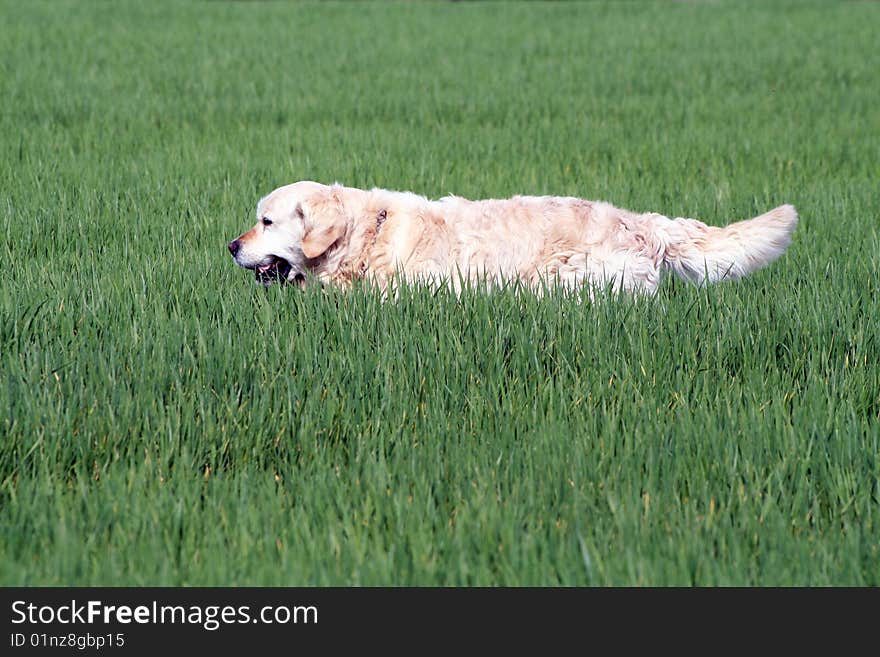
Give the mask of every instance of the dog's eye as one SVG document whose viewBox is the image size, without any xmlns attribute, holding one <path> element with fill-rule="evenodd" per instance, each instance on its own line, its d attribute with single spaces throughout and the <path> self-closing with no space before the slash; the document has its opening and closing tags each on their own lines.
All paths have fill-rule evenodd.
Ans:
<svg viewBox="0 0 880 657">
<path fill-rule="evenodd" d="M 261 221 L 264 226 L 268 226 L 272 225 L 273 221 L 267 217 L 262 217 Z"/>
</svg>

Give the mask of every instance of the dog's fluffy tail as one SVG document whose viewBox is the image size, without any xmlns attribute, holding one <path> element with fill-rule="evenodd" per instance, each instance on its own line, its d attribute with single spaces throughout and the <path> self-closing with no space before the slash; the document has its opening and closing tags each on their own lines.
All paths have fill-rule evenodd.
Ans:
<svg viewBox="0 0 880 657">
<path fill-rule="evenodd" d="M 782 254 L 790 243 L 792 233 L 799 219 L 795 209 L 792 205 L 783 205 L 755 218 L 734 223 L 722 228 L 710 226 L 692 219 L 663 220 L 661 231 L 665 237 L 664 265 L 685 280 L 699 283 L 738 279 L 772 262 Z"/>
</svg>

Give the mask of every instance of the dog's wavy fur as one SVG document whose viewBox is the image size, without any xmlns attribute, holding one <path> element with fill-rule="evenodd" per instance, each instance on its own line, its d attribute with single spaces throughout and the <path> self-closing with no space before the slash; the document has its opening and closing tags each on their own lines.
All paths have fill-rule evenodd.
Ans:
<svg viewBox="0 0 880 657">
<path fill-rule="evenodd" d="M 464 280 L 503 283 L 519 281 L 539 291 L 549 283 L 575 288 L 587 283 L 632 291 L 654 293 L 666 269 L 695 284 L 738 279 L 777 259 L 789 245 L 798 217 L 791 205 L 782 205 L 760 216 L 717 228 L 693 219 L 671 219 L 656 213 L 636 213 L 605 204 L 572 197 L 518 196 L 509 199 L 472 201 L 452 195 L 434 202 L 415 194 L 377 189 L 367 190 L 302 181 L 276 189 L 257 204 L 257 225 L 228 245 L 238 265 L 254 270 L 264 284 L 276 279 L 303 281 L 309 272 L 323 283 L 348 285 L 357 279 L 368 279 L 385 289 L 399 276 L 411 281 L 446 282 L 457 289 Z"/>
</svg>

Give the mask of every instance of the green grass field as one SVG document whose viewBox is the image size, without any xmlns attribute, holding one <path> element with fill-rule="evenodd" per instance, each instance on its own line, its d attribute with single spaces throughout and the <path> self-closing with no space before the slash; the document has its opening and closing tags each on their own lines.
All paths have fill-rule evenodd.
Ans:
<svg viewBox="0 0 880 657">
<path fill-rule="evenodd" d="M 880 64 L 878 3 L 814 2 L 427 4 L 145 3 L 0 3 L 0 585 L 880 585 L 880 218 Z M 792 247 L 779 262 L 740 283 L 702 289 L 667 280 L 656 299 L 585 300 L 504 292 L 456 296 L 412 288 L 388 304 L 369 288 L 350 292 L 262 288 L 232 262 L 224 245 L 253 222 L 256 200 L 274 187 L 300 179 L 412 190 L 428 196 L 502 197 L 518 193 L 572 195 L 721 224 L 793 202 L 802 217 Z"/>
</svg>

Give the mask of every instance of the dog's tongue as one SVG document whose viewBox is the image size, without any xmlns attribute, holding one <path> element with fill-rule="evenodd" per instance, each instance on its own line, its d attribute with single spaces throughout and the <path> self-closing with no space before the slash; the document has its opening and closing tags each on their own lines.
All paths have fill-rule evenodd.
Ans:
<svg viewBox="0 0 880 657">
<path fill-rule="evenodd" d="M 270 264 L 262 265 L 258 266 L 257 270 L 261 272 L 265 272 L 267 271 L 273 266 L 271 262 Z"/>
</svg>

